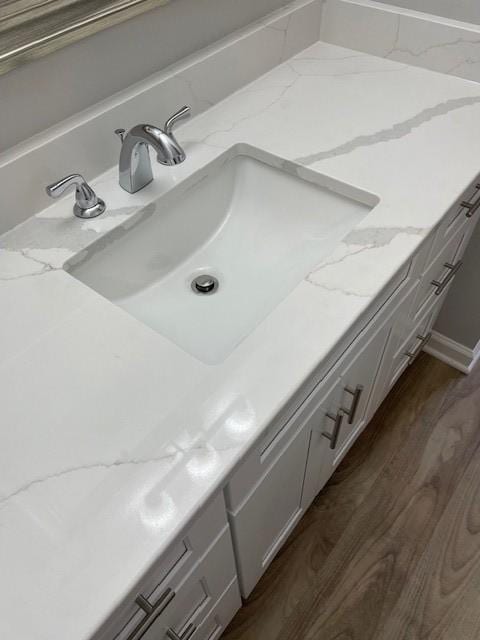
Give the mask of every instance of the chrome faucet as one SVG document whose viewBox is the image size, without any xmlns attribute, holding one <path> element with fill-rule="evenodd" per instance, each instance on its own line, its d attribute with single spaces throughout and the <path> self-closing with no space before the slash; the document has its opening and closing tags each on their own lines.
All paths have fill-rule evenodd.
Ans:
<svg viewBox="0 0 480 640">
<path fill-rule="evenodd" d="M 85 219 L 93 218 L 103 213 L 106 209 L 106 204 L 95 192 L 80 174 L 71 174 L 47 186 L 46 191 L 47 195 L 53 198 L 59 198 L 68 188 L 75 187 L 75 203 L 73 209 L 75 216 Z"/>
<path fill-rule="evenodd" d="M 135 125 L 127 134 L 123 128 L 114 131 L 120 137 L 122 144 L 119 163 L 119 185 L 129 193 L 135 193 L 150 183 L 153 179 L 151 164 L 148 146 L 152 146 L 157 154 L 157 160 L 161 165 L 172 166 L 182 163 L 186 158 L 185 153 L 173 134 L 172 130 L 177 121 L 189 115 L 191 110 L 189 106 L 184 106 L 167 120 L 163 130 L 155 126 L 146 124 Z"/>
</svg>

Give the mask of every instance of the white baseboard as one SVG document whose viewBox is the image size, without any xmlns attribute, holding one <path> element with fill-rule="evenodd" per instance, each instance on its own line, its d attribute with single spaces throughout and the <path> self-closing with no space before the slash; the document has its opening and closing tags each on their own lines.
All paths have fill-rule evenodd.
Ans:
<svg viewBox="0 0 480 640">
<path fill-rule="evenodd" d="M 429 343 L 425 346 L 424 351 L 455 368 L 465 374 L 470 373 L 478 358 L 480 358 L 480 341 L 473 350 L 433 330 Z"/>
</svg>

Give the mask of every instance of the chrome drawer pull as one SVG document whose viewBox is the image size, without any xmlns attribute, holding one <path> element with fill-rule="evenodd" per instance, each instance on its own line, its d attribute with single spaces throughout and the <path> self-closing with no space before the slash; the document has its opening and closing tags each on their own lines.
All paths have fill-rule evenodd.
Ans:
<svg viewBox="0 0 480 640">
<path fill-rule="evenodd" d="M 435 292 L 435 295 L 440 295 L 455 276 L 463 264 L 460 259 L 457 263 L 453 264 L 447 262 L 443 264 L 445 268 L 449 269 L 449 272 L 442 281 L 434 280 L 430 283 L 437 287 L 437 289 Z"/>
<path fill-rule="evenodd" d="M 348 423 L 351 424 L 354 422 L 355 417 L 364 388 L 362 385 L 357 385 L 354 391 L 348 387 L 345 387 L 345 391 L 353 396 L 352 404 L 349 410 L 342 408 L 344 414 L 348 415 Z"/>
<path fill-rule="evenodd" d="M 170 627 L 166 632 L 166 636 L 171 640 L 189 640 L 195 632 L 197 628 L 194 624 L 190 623 L 181 635 L 179 635 Z"/>
<path fill-rule="evenodd" d="M 412 351 L 408 351 L 403 354 L 409 358 L 409 365 L 413 363 L 413 362 L 431 338 L 432 334 L 430 331 L 426 336 L 418 335 L 417 334 L 416 339 L 420 340 L 420 342 L 416 348 Z"/>
<path fill-rule="evenodd" d="M 471 218 L 477 211 L 480 207 L 480 197 L 473 203 L 466 201 L 462 201 L 461 203 L 461 207 L 467 209 L 466 216 L 467 218 Z M 477 184 L 475 188 L 480 191 L 480 184 Z"/>
<path fill-rule="evenodd" d="M 167 607 L 175 597 L 175 591 L 168 587 L 162 594 L 156 603 L 152 605 L 143 595 L 138 595 L 135 600 L 136 604 L 147 614 L 139 623 L 128 637 L 128 640 L 140 640 L 142 637 L 160 615 L 164 612 Z"/>
<path fill-rule="evenodd" d="M 334 422 L 334 428 L 332 433 L 330 434 L 327 432 L 322 432 L 322 436 L 326 437 L 330 442 L 330 449 L 335 450 L 343 421 L 344 414 L 342 409 L 338 409 L 336 416 L 330 413 L 326 413 L 326 416 Z"/>
</svg>

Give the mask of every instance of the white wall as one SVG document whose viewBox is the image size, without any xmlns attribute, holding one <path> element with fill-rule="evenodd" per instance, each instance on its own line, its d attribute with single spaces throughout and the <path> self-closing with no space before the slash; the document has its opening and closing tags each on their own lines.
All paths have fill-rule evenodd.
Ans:
<svg viewBox="0 0 480 640">
<path fill-rule="evenodd" d="M 16 69 L 0 77 L 0 153 L 14 145 L 144 78 L 277 8 L 287 4 L 287 0 L 172 0 L 171 4 L 148 12 Z"/>
<path fill-rule="evenodd" d="M 423 12 L 434 14 L 456 20 L 480 24 L 480 4 L 479 0 L 382 0 L 383 2 L 405 8 Z"/>
</svg>

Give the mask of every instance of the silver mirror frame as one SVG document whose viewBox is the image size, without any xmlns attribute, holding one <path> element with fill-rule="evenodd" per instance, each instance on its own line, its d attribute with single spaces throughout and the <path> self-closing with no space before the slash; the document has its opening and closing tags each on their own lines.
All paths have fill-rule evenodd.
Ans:
<svg viewBox="0 0 480 640">
<path fill-rule="evenodd" d="M 103 2 L 87 0 L 81 2 L 67 3 L 63 8 L 60 1 L 58 10 L 40 15 L 38 10 L 25 11 L 21 20 L 11 21 L 13 25 L 0 28 L 0 76 L 20 65 L 43 56 L 102 30 L 129 19 L 146 11 L 168 4 L 171 0 L 107 0 Z"/>
</svg>

